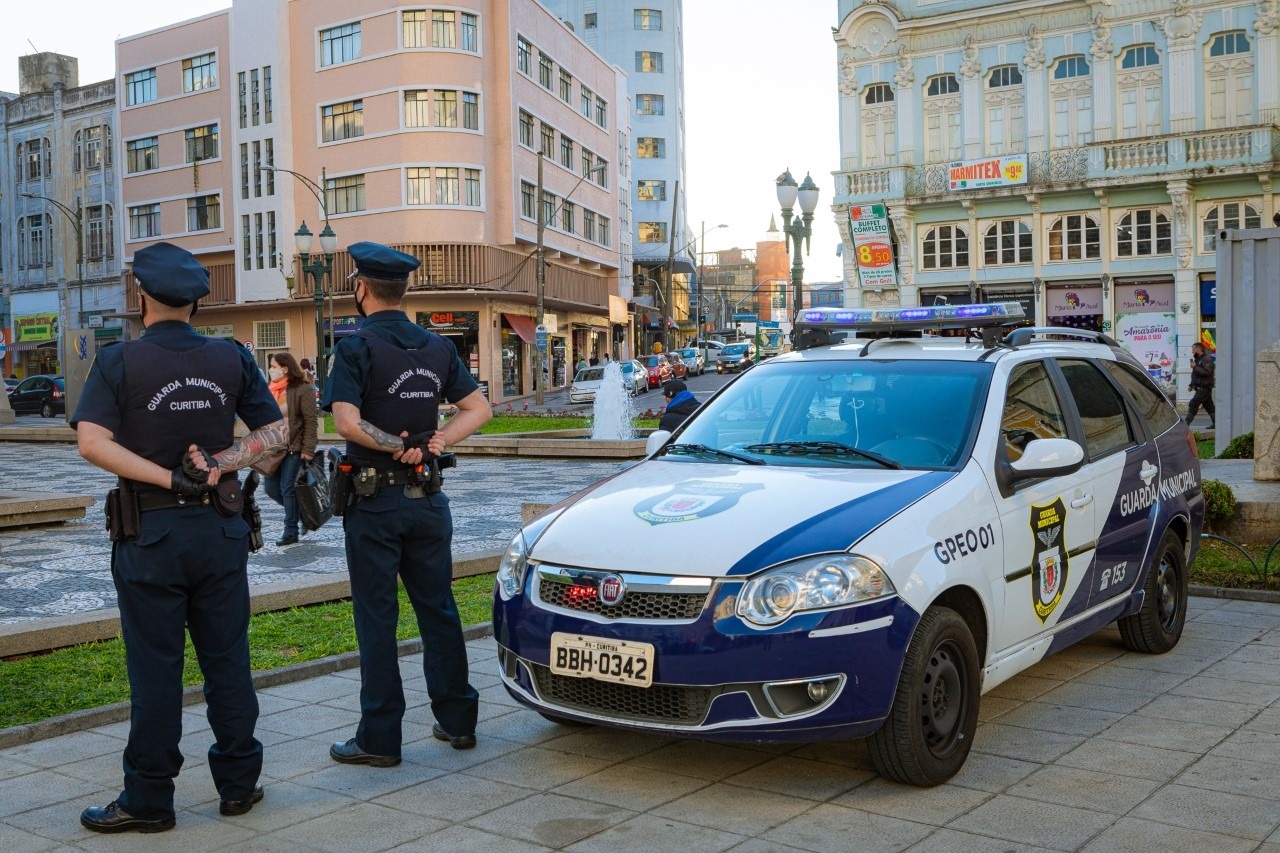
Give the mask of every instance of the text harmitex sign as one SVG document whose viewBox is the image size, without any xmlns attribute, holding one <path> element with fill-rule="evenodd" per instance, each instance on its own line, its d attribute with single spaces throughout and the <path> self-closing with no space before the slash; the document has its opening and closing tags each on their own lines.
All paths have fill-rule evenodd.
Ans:
<svg viewBox="0 0 1280 853">
<path fill-rule="evenodd" d="M 948 167 L 949 188 L 953 191 L 958 190 L 976 189 L 1023 184 L 1027 182 L 1027 161 L 1025 155 L 1000 156 L 975 160 L 952 162 Z"/>
</svg>

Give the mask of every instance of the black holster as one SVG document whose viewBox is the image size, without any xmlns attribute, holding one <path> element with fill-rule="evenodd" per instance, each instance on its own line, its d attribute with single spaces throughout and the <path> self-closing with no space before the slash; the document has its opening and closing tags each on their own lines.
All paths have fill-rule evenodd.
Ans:
<svg viewBox="0 0 1280 853">
<path fill-rule="evenodd" d="M 140 529 L 140 512 L 136 494 L 131 480 L 121 477 L 118 481 L 118 487 L 108 492 L 104 508 L 106 517 L 106 526 L 110 541 L 115 542 L 131 540 L 137 537 Z"/>
<path fill-rule="evenodd" d="M 261 549 L 264 543 L 261 531 L 262 525 L 261 513 L 254 495 L 259 483 L 258 475 L 254 472 L 247 478 L 243 489 L 237 489 L 242 497 L 240 514 L 250 528 L 249 537 L 249 545 L 250 551 L 255 552 Z"/>
<path fill-rule="evenodd" d="M 330 486 L 332 503 L 332 511 L 335 516 L 342 516 L 350 503 L 352 495 L 352 477 L 353 465 L 345 460 L 335 464 L 332 474 Z"/>
</svg>

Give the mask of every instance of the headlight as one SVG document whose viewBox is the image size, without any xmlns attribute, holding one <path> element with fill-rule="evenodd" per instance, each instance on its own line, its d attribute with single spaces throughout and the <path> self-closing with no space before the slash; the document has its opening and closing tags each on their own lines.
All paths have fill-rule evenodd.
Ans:
<svg viewBox="0 0 1280 853">
<path fill-rule="evenodd" d="M 528 566 L 527 549 L 522 530 L 513 539 L 501 559 L 495 580 L 498 592 L 503 600 L 509 600 L 520 594 L 523 588 Z"/>
<path fill-rule="evenodd" d="M 895 593 L 892 583 L 877 564 L 863 557 L 847 554 L 839 554 L 806 559 L 778 567 L 753 578 L 745 584 L 738 597 L 736 611 L 741 618 L 758 625 L 772 625 L 783 621 L 798 611 L 839 607 Z"/>
</svg>

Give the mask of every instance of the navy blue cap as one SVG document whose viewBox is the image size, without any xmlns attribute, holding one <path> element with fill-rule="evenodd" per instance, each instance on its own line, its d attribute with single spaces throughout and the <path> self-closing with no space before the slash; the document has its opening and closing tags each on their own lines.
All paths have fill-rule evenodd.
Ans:
<svg viewBox="0 0 1280 853">
<path fill-rule="evenodd" d="M 415 257 L 378 243 L 363 241 L 348 246 L 348 252 L 352 258 L 360 274 L 373 278 L 390 281 L 407 281 L 410 273 L 419 267 L 421 262 Z"/>
<path fill-rule="evenodd" d="M 132 265 L 132 271 L 141 288 L 147 295 L 164 304 L 173 307 L 180 307 L 194 303 L 209 294 L 209 272 L 190 252 L 167 242 L 159 242 L 139 250 L 135 253 Z"/>
</svg>

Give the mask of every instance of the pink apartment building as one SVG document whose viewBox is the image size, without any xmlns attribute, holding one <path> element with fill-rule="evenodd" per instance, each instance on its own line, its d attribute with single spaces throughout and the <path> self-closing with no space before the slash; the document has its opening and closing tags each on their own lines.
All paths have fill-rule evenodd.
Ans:
<svg viewBox="0 0 1280 853">
<path fill-rule="evenodd" d="M 494 402 L 531 393 L 537 374 L 535 252 L 539 203 L 545 220 L 545 308 L 551 385 L 565 384 L 578 357 L 594 354 L 628 355 L 631 325 L 619 259 L 625 248 L 629 104 L 624 73 L 598 56 L 569 28 L 533 0 L 465 0 L 441 6 L 323 0 L 236 0 L 230 9 L 117 41 L 123 254 L 125 262 L 151 241 L 167 240 L 195 252 L 212 272 L 212 291 L 195 320 L 205 333 L 251 343 L 260 362 L 281 349 L 315 360 L 318 351 L 315 288 L 296 253 L 294 235 L 303 223 L 317 237 L 326 224 L 337 234 L 337 250 L 322 289 L 321 321 L 327 343 L 356 329 L 347 245 L 362 240 L 383 241 L 422 259 L 405 304 L 410 318 L 449 337 Z M 126 275 L 126 305 L 137 311 L 136 284 Z M 541 200 L 538 196 L 539 151 L 543 156 Z"/>
</svg>

